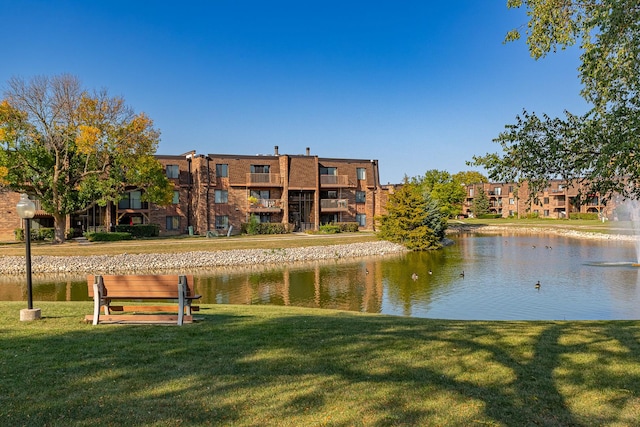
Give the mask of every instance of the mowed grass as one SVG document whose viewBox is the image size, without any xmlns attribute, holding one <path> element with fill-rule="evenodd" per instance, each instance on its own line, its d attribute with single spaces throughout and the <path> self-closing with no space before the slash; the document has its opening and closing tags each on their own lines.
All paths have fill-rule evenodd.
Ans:
<svg viewBox="0 0 640 427">
<path fill-rule="evenodd" d="M 213 305 L 201 307 L 199 322 L 181 327 L 150 325 L 86 325 L 81 319 L 93 309 L 90 302 L 35 303 L 42 309 L 42 321 L 19 322 L 20 302 L 0 302 L 0 426 L 203 426 L 207 425 L 266 426 L 640 426 L 640 321 L 534 322 L 481 322 L 432 320 L 285 307 Z"/>
<path fill-rule="evenodd" d="M 112 255 L 124 253 L 134 254 L 149 253 L 180 253 L 190 251 L 215 251 L 239 249 L 273 249 L 344 244 L 375 241 L 379 240 L 373 232 L 358 232 L 356 233 L 343 233 L 332 235 L 291 234 L 279 235 L 247 236 L 247 235 L 215 238 L 178 236 L 163 238 L 140 239 L 127 241 L 109 242 L 81 243 L 71 240 L 61 244 L 54 245 L 49 242 L 33 242 L 31 249 L 33 255 L 66 256 Z M 6 242 L 0 245 L 0 255 L 24 256 L 25 252 L 24 242 Z"/>
</svg>

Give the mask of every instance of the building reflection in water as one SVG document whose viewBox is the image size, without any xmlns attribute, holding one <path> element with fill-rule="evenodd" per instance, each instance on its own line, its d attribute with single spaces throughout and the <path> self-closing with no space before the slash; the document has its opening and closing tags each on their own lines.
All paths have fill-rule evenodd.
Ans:
<svg viewBox="0 0 640 427">
<path fill-rule="evenodd" d="M 363 260 L 359 262 L 317 262 L 271 269 L 267 268 L 256 271 L 219 273 L 215 275 L 198 275 L 195 280 L 196 291 L 203 295 L 203 302 L 238 304 L 252 304 L 294 306 L 322 308 L 379 313 L 382 305 L 383 291 L 381 263 L 373 260 Z"/>
</svg>

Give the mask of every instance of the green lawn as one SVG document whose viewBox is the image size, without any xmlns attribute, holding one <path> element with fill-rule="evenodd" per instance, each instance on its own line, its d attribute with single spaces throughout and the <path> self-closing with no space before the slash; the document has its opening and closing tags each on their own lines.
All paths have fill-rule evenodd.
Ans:
<svg viewBox="0 0 640 427">
<path fill-rule="evenodd" d="M 19 311 L 26 304 L 0 301 L 0 426 L 61 426 L 189 426 L 212 425 L 255 426 L 445 426 L 629 426 L 640 425 L 640 321 L 536 322 L 481 322 L 432 320 L 285 307 L 214 305 L 202 307 L 200 322 L 182 327 L 150 325 L 86 325 L 81 319 L 93 309 L 90 302 L 36 303 L 42 310 L 42 321 L 19 322 Z"/>
<path fill-rule="evenodd" d="M 54 245 L 49 242 L 32 242 L 32 255 L 68 256 L 109 255 L 125 253 L 133 254 L 148 253 L 177 253 L 189 251 L 214 251 L 240 249 L 273 249 L 342 244 L 376 241 L 380 240 L 371 232 L 358 232 L 356 233 L 342 233 L 330 235 L 287 234 L 281 235 L 267 235 L 251 236 L 247 235 L 216 238 L 178 236 L 162 238 L 156 238 L 111 242 L 97 242 L 89 244 L 81 244 L 72 240 L 62 244 Z M 24 256 L 25 252 L 24 242 L 6 242 L 0 245 L 1 255 Z"/>
</svg>

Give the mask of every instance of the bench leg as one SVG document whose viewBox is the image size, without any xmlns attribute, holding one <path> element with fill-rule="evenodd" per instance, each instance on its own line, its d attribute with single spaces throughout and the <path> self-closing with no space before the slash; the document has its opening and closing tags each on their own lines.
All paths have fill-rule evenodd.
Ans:
<svg viewBox="0 0 640 427">
<path fill-rule="evenodd" d="M 183 283 L 179 283 L 178 286 L 179 307 L 178 312 L 178 325 L 182 325 L 183 324 L 185 305 L 185 288 Z"/>
<path fill-rule="evenodd" d="M 97 325 L 99 321 L 100 311 L 100 303 L 101 299 L 100 294 L 98 288 L 98 284 L 94 282 L 93 286 L 94 300 L 93 325 Z"/>
</svg>

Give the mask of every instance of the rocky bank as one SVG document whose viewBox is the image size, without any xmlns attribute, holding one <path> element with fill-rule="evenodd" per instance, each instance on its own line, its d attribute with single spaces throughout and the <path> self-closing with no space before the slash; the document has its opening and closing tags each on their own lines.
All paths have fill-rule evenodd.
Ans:
<svg viewBox="0 0 640 427">
<path fill-rule="evenodd" d="M 403 246 L 385 241 L 337 245 L 278 249 L 261 249 L 214 251 L 196 251 L 173 254 L 128 254 L 92 256 L 32 256 L 32 273 L 37 274 L 112 274 L 136 272 L 140 274 L 168 270 L 178 270 L 201 269 L 221 267 L 261 265 L 268 264 L 280 265 L 294 262 L 377 256 L 394 253 L 401 253 L 407 251 Z M 25 274 L 26 267 L 24 256 L 0 256 L 0 275 Z"/>
</svg>

